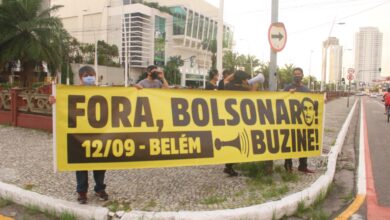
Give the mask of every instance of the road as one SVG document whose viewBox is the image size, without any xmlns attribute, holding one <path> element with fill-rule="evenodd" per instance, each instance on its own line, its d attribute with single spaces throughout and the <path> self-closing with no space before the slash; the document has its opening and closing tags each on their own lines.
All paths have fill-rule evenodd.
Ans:
<svg viewBox="0 0 390 220">
<path fill-rule="evenodd" d="M 362 97 L 363 105 L 363 121 L 365 120 L 365 124 L 364 129 L 366 133 L 365 137 L 369 140 L 365 142 L 366 163 L 367 192 L 365 205 L 361 207 L 359 213 L 360 213 L 367 217 L 363 219 L 374 219 L 390 219 L 390 189 L 389 191 L 390 181 L 389 169 L 390 163 L 390 123 L 387 122 L 387 117 L 384 113 L 384 106 L 379 97 L 376 98 Z"/>
</svg>

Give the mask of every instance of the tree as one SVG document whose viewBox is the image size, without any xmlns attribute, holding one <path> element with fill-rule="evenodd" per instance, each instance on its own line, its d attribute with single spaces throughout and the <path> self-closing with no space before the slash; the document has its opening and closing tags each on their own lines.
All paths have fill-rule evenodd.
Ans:
<svg viewBox="0 0 390 220">
<path fill-rule="evenodd" d="M 216 65 L 217 57 L 216 52 L 217 54 L 217 40 L 215 39 L 205 39 L 202 43 L 202 48 L 203 50 L 207 50 L 211 52 L 212 54 L 211 58 L 212 64 L 211 69 L 216 69 Z"/>
<path fill-rule="evenodd" d="M 113 60 L 118 59 L 119 55 L 119 51 L 117 46 L 115 45 L 110 45 L 103 41 L 98 40 L 100 41 L 97 42 L 98 46 L 97 50 L 98 58 L 97 56 L 98 64 L 98 65 L 111 66 L 115 66 L 117 67 L 121 65 Z M 94 63 L 95 55 L 95 44 L 85 43 L 84 43 L 79 46 L 79 50 L 81 53 L 81 63 L 93 64 Z"/>
<path fill-rule="evenodd" d="M 285 64 L 285 66 L 278 71 L 278 88 L 281 89 L 282 89 L 287 86 L 287 85 L 292 83 L 293 77 L 293 71 L 295 67 L 293 64 Z"/>
<path fill-rule="evenodd" d="M 229 50 L 230 51 L 225 52 L 223 59 L 223 68 L 226 69 L 232 70 L 236 70 L 238 66 L 238 53 L 233 53 L 233 52 Z"/>
<path fill-rule="evenodd" d="M 263 73 L 265 80 L 263 84 L 264 85 L 264 89 L 268 89 L 269 85 L 269 62 L 267 63 L 261 63 L 260 62 L 259 67 L 256 71 Z"/>
<path fill-rule="evenodd" d="M 64 50 L 63 40 L 63 34 L 66 33 L 59 18 L 50 16 L 50 13 L 56 10 L 63 6 L 54 6 L 47 9 L 41 10 L 41 6 L 42 0 L 4 0 L 0 7 L 0 63 L 5 63 L 14 60 L 20 60 L 22 65 L 22 86 L 27 86 L 31 87 L 35 79 L 34 75 L 34 70 L 37 64 L 42 61 L 47 61 L 50 72 L 55 72 L 59 67 L 61 63 L 62 54 Z"/>
<path fill-rule="evenodd" d="M 172 56 L 174 57 L 169 57 L 169 60 L 164 68 L 165 77 L 169 84 L 177 85 L 180 84 L 181 78 L 180 79 L 181 75 L 179 68 L 179 67 L 184 65 L 184 60 L 180 57 L 182 56 Z"/>
<path fill-rule="evenodd" d="M 247 73 L 252 74 L 253 71 L 254 73 L 254 69 L 260 65 L 260 62 L 256 57 L 251 55 L 246 55 L 248 56 L 245 56 L 244 62 L 243 64 L 244 68 Z"/>
</svg>

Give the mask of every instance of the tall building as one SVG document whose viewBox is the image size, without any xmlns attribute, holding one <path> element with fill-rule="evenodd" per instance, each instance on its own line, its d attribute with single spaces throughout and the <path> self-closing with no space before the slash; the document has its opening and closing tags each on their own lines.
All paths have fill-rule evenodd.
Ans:
<svg viewBox="0 0 390 220">
<path fill-rule="evenodd" d="M 375 80 L 380 80 L 380 71 L 382 55 L 382 49 L 383 35 L 378 28 L 374 27 L 362 27 L 359 32 L 355 34 L 355 68 L 356 80 L 360 83 L 371 83 Z"/>
<path fill-rule="evenodd" d="M 333 83 L 337 84 L 341 82 L 342 74 L 342 55 L 343 47 L 339 45 L 339 40 L 335 37 L 330 37 L 325 41 L 323 43 L 323 53 L 327 53 L 326 56 L 327 60 L 326 61 L 326 78 L 325 82 L 328 83 Z"/>
<path fill-rule="evenodd" d="M 210 4 L 203 0 L 163 0 L 153 1 L 131 0 L 51 0 L 51 5 L 64 5 L 57 14 L 62 20 L 65 28 L 73 36 L 83 43 L 93 43 L 100 39 L 110 44 L 118 45 L 121 64 L 125 67 L 126 59 L 129 67 L 130 79 L 135 82 L 148 65 L 154 64 L 160 66 L 166 64 L 170 57 L 179 56 L 184 60 L 184 64 L 181 68 L 181 85 L 186 85 L 197 82 L 203 83 L 211 66 L 211 48 L 210 41 L 217 38 L 217 25 L 218 9 Z M 224 46 L 231 49 L 233 39 L 231 27 L 224 25 Z"/>
</svg>

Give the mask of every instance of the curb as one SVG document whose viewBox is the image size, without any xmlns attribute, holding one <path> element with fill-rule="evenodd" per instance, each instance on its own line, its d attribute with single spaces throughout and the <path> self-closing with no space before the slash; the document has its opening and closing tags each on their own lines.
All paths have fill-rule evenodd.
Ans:
<svg viewBox="0 0 390 220">
<path fill-rule="evenodd" d="M 189 211 L 167 212 L 157 212 L 135 211 L 128 212 L 123 215 L 121 220 L 145 219 L 174 220 L 196 220 L 201 219 L 208 220 L 253 219 L 264 220 L 277 219 L 294 214 L 298 207 L 298 204 L 303 202 L 306 207 L 310 206 L 319 196 L 324 195 L 327 191 L 328 187 L 333 180 L 336 168 L 337 158 L 342 146 L 349 127 L 350 122 L 356 106 L 358 100 L 356 100 L 347 117 L 337 137 L 335 145 L 331 149 L 328 155 L 327 171 L 321 176 L 309 187 L 299 192 L 287 196 L 279 200 L 265 203 L 248 207 L 232 209 L 208 211 Z M 18 204 L 25 206 L 37 206 L 42 210 L 53 211 L 56 213 L 61 213 L 65 212 L 73 214 L 78 219 L 84 219 L 107 220 L 109 211 L 107 208 L 87 205 L 80 205 L 76 203 L 53 198 L 30 191 L 22 189 L 13 185 L 0 182 L 0 196 L 4 198 L 9 199 Z"/>
<path fill-rule="evenodd" d="M 30 206 L 37 207 L 42 211 L 47 211 L 50 213 L 55 213 L 59 216 L 59 213 L 67 213 L 72 214 L 78 219 L 93 220 L 107 220 L 108 209 L 106 208 L 86 205 L 80 205 L 76 203 L 54 198 L 34 192 L 22 189 L 13 185 L 8 184 L 0 182 L 0 195 L 2 198 L 9 199 L 18 204 L 28 207 Z"/>
</svg>

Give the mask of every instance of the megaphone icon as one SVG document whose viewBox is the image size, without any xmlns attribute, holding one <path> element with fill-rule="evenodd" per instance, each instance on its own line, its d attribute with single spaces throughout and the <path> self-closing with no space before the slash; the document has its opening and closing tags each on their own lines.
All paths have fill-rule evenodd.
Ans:
<svg viewBox="0 0 390 220">
<path fill-rule="evenodd" d="M 227 141 L 223 141 L 219 138 L 218 137 L 215 141 L 215 147 L 218 151 L 222 149 L 222 148 L 231 147 L 235 148 L 239 150 L 241 154 L 246 155 L 248 158 L 249 156 L 250 151 L 249 144 L 249 138 L 247 133 L 245 129 L 241 134 L 239 133 L 237 137 L 235 139 Z"/>
</svg>

